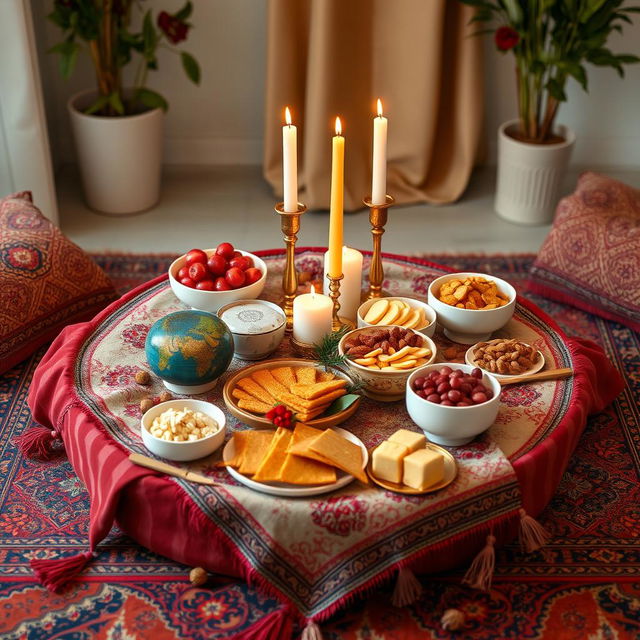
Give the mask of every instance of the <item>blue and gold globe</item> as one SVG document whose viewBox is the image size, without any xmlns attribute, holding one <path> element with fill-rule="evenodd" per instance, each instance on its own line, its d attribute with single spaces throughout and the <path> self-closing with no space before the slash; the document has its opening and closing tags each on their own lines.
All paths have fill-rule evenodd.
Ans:
<svg viewBox="0 0 640 640">
<path fill-rule="evenodd" d="M 172 313 L 156 321 L 149 331 L 146 339 L 145 350 L 148 363 L 152 371 L 161 378 L 168 389 L 176 393 L 191 394 L 203 393 L 214 387 L 219 376 L 226 371 L 234 355 L 234 346 L 233 337 L 226 324 L 211 313 L 195 310 L 186 310 Z"/>
</svg>

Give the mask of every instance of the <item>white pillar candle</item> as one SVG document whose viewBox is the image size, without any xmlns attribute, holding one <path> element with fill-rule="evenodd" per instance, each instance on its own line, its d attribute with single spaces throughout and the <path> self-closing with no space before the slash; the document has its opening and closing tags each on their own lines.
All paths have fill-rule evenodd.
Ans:
<svg viewBox="0 0 640 640">
<path fill-rule="evenodd" d="M 329 230 L 329 266 L 328 270 L 332 277 L 339 278 L 342 273 L 341 254 L 341 248 L 343 244 L 343 217 L 344 185 L 344 165 L 345 139 L 342 135 L 342 130 L 340 118 L 336 116 L 335 129 L 336 134 L 332 141 L 332 163 Z"/>
<path fill-rule="evenodd" d="M 342 251 L 342 266 L 344 278 L 340 281 L 340 293 L 339 300 L 340 306 L 339 315 L 353 321 L 356 321 L 357 311 L 361 303 L 362 275 L 363 255 L 358 251 L 349 247 L 343 246 Z M 329 252 L 326 252 L 324 263 L 324 293 L 329 294 L 329 283 L 327 276 Z"/>
<path fill-rule="evenodd" d="M 298 208 L 297 158 L 297 128 L 292 124 L 290 110 L 286 106 L 285 115 L 286 123 L 283 127 L 283 176 L 284 212 L 296 212 Z"/>
<path fill-rule="evenodd" d="M 332 330 L 332 323 L 333 305 L 330 297 L 322 294 L 316 294 L 313 285 L 310 293 L 297 296 L 293 303 L 293 337 L 300 342 L 307 343 L 315 343 Z"/>
<path fill-rule="evenodd" d="M 387 158 L 387 119 L 382 114 L 382 105 L 379 98 L 377 102 L 378 110 L 378 116 L 374 117 L 373 136 L 372 190 L 372 204 L 385 204 L 386 200 Z"/>
</svg>

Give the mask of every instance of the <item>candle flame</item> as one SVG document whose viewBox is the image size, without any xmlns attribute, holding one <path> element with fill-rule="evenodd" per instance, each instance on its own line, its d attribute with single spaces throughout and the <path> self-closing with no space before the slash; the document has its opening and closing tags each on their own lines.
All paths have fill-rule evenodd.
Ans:
<svg viewBox="0 0 640 640">
<path fill-rule="evenodd" d="M 378 97 L 377 104 L 377 112 L 379 117 L 381 117 L 383 116 L 383 112 L 381 100 Z"/>
<path fill-rule="evenodd" d="M 292 123 L 291 115 L 288 105 L 285 109 L 285 118 L 286 124 L 290 126 Z"/>
<path fill-rule="evenodd" d="M 310 290 L 311 295 L 315 297 L 315 289 L 314 285 L 311 285 Z"/>
<path fill-rule="evenodd" d="M 339 117 L 336 117 L 335 125 L 335 129 L 336 135 L 341 135 L 342 133 L 342 127 L 341 122 Z"/>
</svg>

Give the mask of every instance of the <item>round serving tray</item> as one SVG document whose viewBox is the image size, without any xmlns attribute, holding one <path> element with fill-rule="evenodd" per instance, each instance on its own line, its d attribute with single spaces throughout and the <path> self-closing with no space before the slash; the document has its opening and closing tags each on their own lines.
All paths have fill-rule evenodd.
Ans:
<svg viewBox="0 0 640 640">
<path fill-rule="evenodd" d="M 249 366 L 237 371 L 233 376 L 228 379 L 223 388 L 223 398 L 226 406 L 232 415 L 244 423 L 257 428 L 274 428 L 273 423 L 265 417 L 245 411 L 238 406 L 232 392 L 240 379 L 250 375 L 257 370 L 270 369 L 287 366 L 295 367 L 304 366 L 312 366 L 319 370 L 324 371 L 324 367 L 318 363 L 309 360 L 301 359 L 282 358 L 266 361 Z M 305 423 L 316 428 L 326 428 L 335 426 L 350 418 L 357 410 L 361 401 L 360 397 L 344 410 L 329 416 L 320 416 Z M 336 376 L 344 379 L 353 385 L 353 380 L 345 373 L 339 369 L 329 368 Z"/>
</svg>

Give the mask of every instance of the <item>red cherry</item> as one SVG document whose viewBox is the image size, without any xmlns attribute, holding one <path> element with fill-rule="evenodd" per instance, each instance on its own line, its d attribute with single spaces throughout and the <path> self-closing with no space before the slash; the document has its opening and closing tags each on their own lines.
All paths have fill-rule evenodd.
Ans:
<svg viewBox="0 0 640 640">
<path fill-rule="evenodd" d="M 220 255 L 227 259 L 231 259 L 234 253 L 234 249 L 233 245 L 227 242 L 222 242 L 224 243 L 219 244 L 216 250 L 216 254 Z"/>
<path fill-rule="evenodd" d="M 180 281 L 181 284 L 190 288 L 195 288 L 196 284 L 191 278 L 187 277 L 186 278 L 182 278 Z"/>
<path fill-rule="evenodd" d="M 196 285 L 196 289 L 210 291 L 214 291 L 214 289 L 215 285 L 213 280 L 209 279 L 199 281 Z"/>
<path fill-rule="evenodd" d="M 273 423 L 277 426 L 282 426 L 282 424 L 283 420 L 281 416 L 277 416 L 273 419 Z"/>
<path fill-rule="evenodd" d="M 271 408 L 265 415 L 265 417 L 269 420 L 274 420 L 272 419 L 276 416 L 275 409 L 275 408 Z"/>
<path fill-rule="evenodd" d="M 222 256 L 218 254 L 214 254 L 210 256 L 207 262 L 207 266 L 211 274 L 215 276 L 223 276 L 228 267 L 228 263 L 226 259 Z"/>
<path fill-rule="evenodd" d="M 207 278 L 208 274 L 205 264 L 200 262 L 196 262 L 189 266 L 189 277 L 196 283 Z"/>
<path fill-rule="evenodd" d="M 215 291 L 228 291 L 232 289 L 226 281 L 224 277 L 217 277 L 214 283 L 214 287 Z"/>
<path fill-rule="evenodd" d="M 207 262 L 207 254 L 203 250 L 199 249 L 191 249 L 186 255 L 186 265 L 190 266 L 195 263 L 203 263 L 203 264 Z"/>
<path fill-rule="evenodd" d="M 188 272 L 189 267 L 185 266 L 178 271 L 177 277 L 178 281 L 180 281 L 184 278 L 185 278 L 189 277 Z"/>
<path fill-rule="evenodd" d="M 241 257 L 243 255 L 240 251 L 236 250 L 234 250 L 231 256 L 231 258 Z"/>
<path fill-rule="evenodd" d="M 229 267 L 235 267 L 239 268 L 243 271 L 246 271 L 251 265 L 249 259 L 244 256 L 241 256 L 232 258 L 229 262 Z"/>
<path fill-rule="evenodd" d="M 286 407 L 283 405 L 277 405 L 275 409 L 278 416 L 284 416 L 286 413 Z"/>
<path fill-rule="evenodd" d="M 236 267 L 231 267 L 225 274 L 225 279 L 231 288 L 236 289 L 244 286 L 246 280 L 244 271 Z"/>
<path fill-rule="evenodd" d="M 245 286 L 252 284 L 256 282 L 262 278 L 262 272 L 259 268 L 251 267 L 244 272 L 245 276 Z"/>
</svg>

